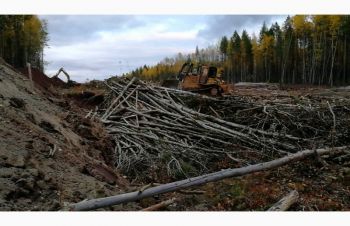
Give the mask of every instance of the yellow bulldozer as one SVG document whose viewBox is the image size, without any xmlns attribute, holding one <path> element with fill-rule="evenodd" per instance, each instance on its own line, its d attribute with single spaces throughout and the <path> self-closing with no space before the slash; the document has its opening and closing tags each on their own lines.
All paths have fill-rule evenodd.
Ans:
<svg viewBox="0 0 350 226">
<path fill-rule="evenodd" d="M 190 62 L 186 62 L 182 67 L 178 74 L 177 78 L 179 82 L 178 84 L 178 88 L 184 90 L 198 93 L 209 94 L 213 96 L 217 96 L 228 93 L 233 90 L 233 84 L 227 84 L 223 79 L 223 69 L 212 66 L 204 65 L 195 65 Z"/>
</svg>

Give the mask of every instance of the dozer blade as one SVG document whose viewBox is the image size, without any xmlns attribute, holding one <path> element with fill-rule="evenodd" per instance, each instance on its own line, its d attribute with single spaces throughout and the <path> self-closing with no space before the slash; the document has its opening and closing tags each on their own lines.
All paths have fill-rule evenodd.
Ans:
<svg viewBox="0 0 350 226">
<path fill-rule="evenodd" d="M 177 89 L 179 84 L 179 80 L 173 79 L 167 79 L 169 80 L 164 80 L 161 84 L 161 86 L 169 88 L 172 88 Z"/>
</svg>

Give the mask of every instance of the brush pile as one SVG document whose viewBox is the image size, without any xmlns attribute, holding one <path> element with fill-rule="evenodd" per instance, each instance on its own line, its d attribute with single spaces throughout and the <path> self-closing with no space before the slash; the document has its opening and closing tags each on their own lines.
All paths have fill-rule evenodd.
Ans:
<svg viewBox="0 0 350 226">
<path fill-rule="evenodd" d="M 348 145 L 350 144 L 350 100 L 341 96 L 330 93 L 322 94 L 317 93 L 300 95 L 281 95 L 281 91 L 277 91 L 277 95 L 251 97 L 250 95 L 238 96 L 229 96 L 215 102 L 206 100 L 198 104 L 192 100 L 185 103 L 193 108 L 221 118 L 228 121 L 241 124 L 255 129 L 282 134 L 288 134 L 294 137 L 298 137 L 304 141 L 297 144 L 302 149 L 308 149 Z M 254 91 L 259 93 L 259 90 Z"/>
<path fill-rule="evenodd" d="M 105 84 L 112 90 L 96 113 L 115 140 L 116 167 L 127 173 L 138 175 L 142 174 L 145 170 L 158 166 L 164 166 L 169 176 L 187 176 L 198 175 L 211 170 L 215 162 L 225 159 L 240 165 L 245 165 L 269 160 L 307 148 L 317 148 L 322 144 L 314 141 L 322 135 L 328 136 L 335 125 L 332 107 L 325 105 L 325 107 L 299 106 L 277 102 L 263 104 L 239 97 L 217 98 L 202 96 L 182 91 L 155 86 L 143 82 L 134 78 L 133 80 L 122 79 Z M 326 121 L 325 128 L 317 128 L 317 125 L 309 125 L 313 120 Z M 304 124 L 299 123 L 304 120 Z"/>
</svg>

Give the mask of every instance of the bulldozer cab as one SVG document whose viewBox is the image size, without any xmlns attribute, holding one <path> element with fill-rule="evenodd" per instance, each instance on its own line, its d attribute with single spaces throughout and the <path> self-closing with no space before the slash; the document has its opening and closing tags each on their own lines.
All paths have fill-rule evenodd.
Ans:
<svg viewBox="0 0 350 226">
<path fill-rule="evenodd" d="M 193 65 L 192 63 L 184 63 L 177 77 L 179 81 L 183 81 L 183 80 L 186 76 L 187 75 L 191 72 Z"/>
<path fill-rule="evenodd" d="M 201 66 L 200 69 L 199 76 L 200 76 L 199 80 L 199 84 L 203 85 L 207 84 L 209 78 L 216 78 L 217 72 L 217 68 L 215 67 Z"/>
<path fill-rule="evenodd" d="M 196 65 L 196 66 L 192 63 L 184 63 L 180 71 L 179 70 L 178 79 L 179 81 L 183 81 L 183 80 L 187 75 L 192 76 L 200 76 L 199 81 L 200 84 L 204 84 L 207 82 L 208 78 L 216 78 L 217 72 L 217 68 L 212 66 L 208 66 Z"/>
</svg>

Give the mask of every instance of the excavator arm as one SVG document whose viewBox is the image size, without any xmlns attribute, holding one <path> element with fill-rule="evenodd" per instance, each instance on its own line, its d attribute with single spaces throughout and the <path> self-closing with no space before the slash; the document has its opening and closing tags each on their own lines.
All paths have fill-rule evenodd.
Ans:
<svg viewBox="0 0 350 226">
<path fill-rule="evenodd" d="M 62 72 L 67 78 L 67 82 L 68 84 L 71 80 L 69 74 L 65 71 L 63 67 L 59 69 L 57 73 L 53 76 L 53 78 L 55 77 L 59 77 L 57 76 Z"/>
</svg>

